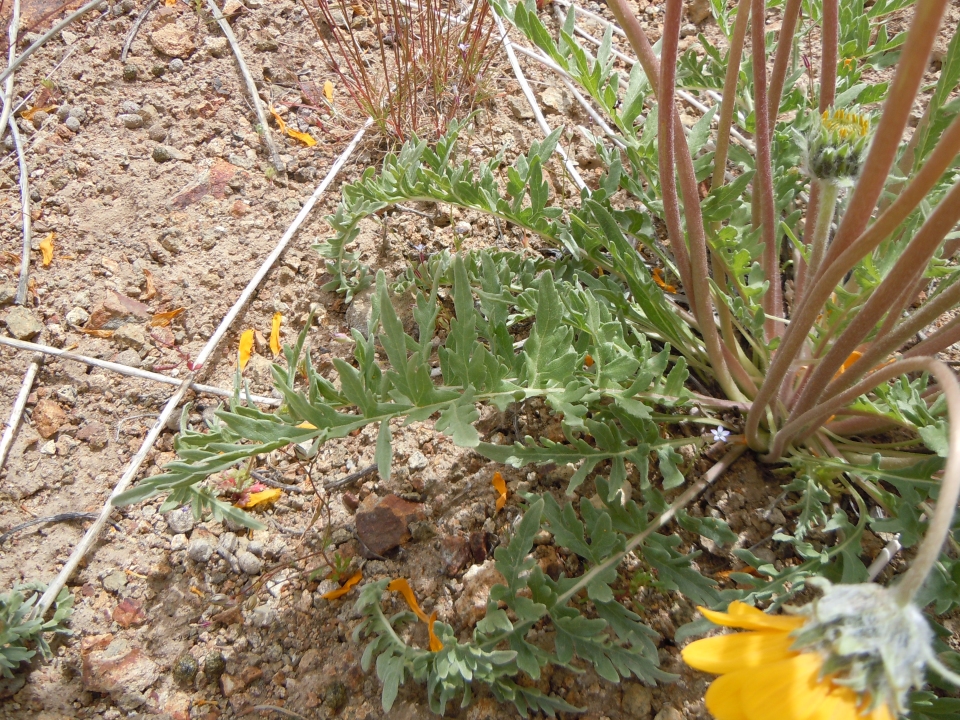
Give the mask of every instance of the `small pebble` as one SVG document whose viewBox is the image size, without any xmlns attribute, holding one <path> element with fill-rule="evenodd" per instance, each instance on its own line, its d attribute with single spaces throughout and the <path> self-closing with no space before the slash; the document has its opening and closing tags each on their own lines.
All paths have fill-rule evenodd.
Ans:
<svg viewBox="0 0 960 720">
<path fill-rule="evenodd" d="M 46 120 L 50 117 L 49 114 L 43 111 L 37 111 L 32 115 L 31 121 L 33 125 L 36 129 L 40 129 Z"/>
<path fill-rule="evenodd" d="M 124 80 L 130 82 L 136 81 L 139 75 L 140 69 L 135 63 L 128 63 L 124 65 L 122 75 Z"/>
<path fill-rule="evenodd" d="M 455 224 L 454 230 L 455 234 L 460 235 L 465 235 L 470 233 L 472 229 L 470 223 L 464 221 L 460 221 Z"/>
<path fill-rule="evenodd" d="M 72 106 L 69 111 L 69 116 L 77 119 L 81 124 L 87 121 L 87 114 L 84 108 L 79 106 Z"/>
<path fill-rule="evenodd" d="M 141 109 L 139 104 L 133 101 L 126 100 L 121 103 L 120 108 L 120 113 L 131 114 L 139 113 L 140 109 Z"/>
<path fill-rule="evenodd" d="M 81 125 L 80 121 L 76 118 L 71 116 L 67 118 L 64 122 L 65 126 L 71 131 L 75 133 L 81 129 Z"/>
<path fill-rule="evenodd" d="M 249 575 L 256 575 L 260 573 L 262 569 L 262 561 L 250 552 L 246 551 L 242 551 L 237 554 L 237 559 L 240 569 L 245 573 Z"/>
<path fill-rule="evenodd" d="M 151 68 L 151 74 L 155 77 L 159 77 L 163 76 L 166 72 L 166 67 L 162 65 L 156 65 Z"/>
<path fill-rule="evenodd" d="M 181 508 L 173 510 L 165 515 L 168 527 L 171 533 L 175 534 L 182 533 L 188 533 L 193 529 L 195 522 L 191 508 Z"/>
<path fill-rule="evenodd" d="M 70 111 L 70 106 L 65 103 L 59 106 L 56 111 L 56 115 L 61 121 L 65 121 L 69 117 Z"/>
<path fill-rule="evenodd" d="M 174 72 L 179 72 L 183 70 L 185 66 L 183 61 L 179 58 L 174 58 L 169 64 L 170 70 Z"/>
<path fill-rule="evenodd" d="M 258 627 L 270 627 L 277 621 L 277 614 L 274 609 L 266 605 L 261 605 L 254 609 L 251 619 L 252 623 Z"/>
<path fill-rule="evenodd" d="M 167 130 L 159 123 L 155 123 L 148 129 L 148 135 L 149 139 L 160 144 L 167 139 Z"/>
<path fill-rule="evenodd" d="M 238 544 L 238 538 L 236 534 L 232 532 L 226 532 L 219 537 L 218 549 L 231 554 L 237 550 Z"/>
<path fill-rule="evenodd" d="M 205 563 L 209 561 L 213 554 L 214 550 L 213 545 L 207 537 L 196 537 L 190 541 L 187 551 L 191 560 L 198 563 Z"/>
<path fill-rule="evenodd" d="M 188 541 L 184 534 L 176 534 L 171 538 L 170 551 L 175 552 L 187 549 Z"/>
<path fill-rule="evenodd" d="M 143 127 L 143 119 L 139 114 L 131 113 L 118 114 L 118 118 L 127 129 L 137 129 Z"/>
<path fill-rule="evenodd" d="M 168 148 L 162 145 L 156 145 L 152 153 L 152 157 L 155 162 L 162 163 L 171 160 L 171 154 Z"/>
</svg>

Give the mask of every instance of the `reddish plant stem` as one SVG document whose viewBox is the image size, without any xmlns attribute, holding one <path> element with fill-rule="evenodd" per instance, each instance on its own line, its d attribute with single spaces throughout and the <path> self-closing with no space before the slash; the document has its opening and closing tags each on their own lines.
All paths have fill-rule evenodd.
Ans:
<svg viewBox="0 0 960 720">
<path fill-rule="evenodd" d="M 909 118 L 913 101 L 919 89 L 942 18 L 948 0 L 918 0 L 916 9 L 884 107 L 858 182 L 851 196 L 833 242 L 822 267 L 827 267 L 864 231 L 887 179 Z"/>
<path fill-rule="evenodd" d="M 775 207 L 772 172 L 770 115 L 768 111 L 765 39 L 765 0 L 752 0 L 751 21 L 751 36 L 753 56 L 756 158 L 757 171 L 753 184 L 754 193 L 758 193 L 763 251 L 762 260 L 765 276 L 770 285 L 763 299 L 764 312 L 767 316 L 765 323 L 765 336 L 768 341 L 782 334 L 783 325 L 774 318 L 783 318 L 782 296 L 779 267 L 779 244 L 777 240 Z"/>
<path fill-rule="evenodd" d="M 814 371 L 791 412 L 790 419 L 797 418 L 819 401 L 831 380 L 849 356 L 873 329 L 901 293 L 901 278 L 910 276 L 915 267 L 926 266 L 944 237 L 960 219 L 960 183 L 956 183 L 947 194 L 922 226 L 885 279 L 875 290 L 857 316 L 839 337 Z M 853 365 L 844 373 L 856 377 Z"/>
<path fill-rule="evenodd" d="M 819 109 L 821 113 L 825 111 L 834 104 L 836 91 L 838 56 L 839 28 L 839 5 L 838 0 L 823 0 L 821 39 L 821 77 Z"/>
<path fill-rule="evenodd" d="M 770 77 L 768 109 L 771 125 L 775 124 L 779 111 L 783 88 L 787 72 L 793 53 L 793 41 L 801 10 L 801 0 L 787 0 L 783 13 L 781 28 L 777 41 L 777 45 L 774 62 Z M 727 90 L 725 85 L 724 94 L 725 99 Z M 830 3 L 837 0 L 825 0 Z M 740 10 L 738 10 L 738 24 Z"/>
<path fill-rule="evenodd" d="M 846 272 L 868 252 L 872 251 L 916 206 L 943 172 L 926 172 L 938 150 L 947 147 L 943 138 L 913 181 L 872 226 L 866 227 L 895 156 L 898 143 L 919 85 L 947 0 L 920 0 L 905 43 L 886 105 L 863 172 L 850 200 L 839 230 L 808 293 L 798 305 L 775 355 L 746 422 L 745 435 L 752 448 L 764 450 L 758 434 L 760 420 L 765 417 L 767 405 L 775 396 L 792 361 L 798 354 L 825 301 Z M 838 242 L 842 230 L 849 238 L 842 243 Z M 927 185 L 918 196 L 912 191 Z M 956 152 L 947 161 L 952 162 Z"/>
<path fill-rule="evenodd" d="M 839 10 L 837 0 L 823 0 L 823 25 L 821 33 L 821 79 L 819 105 L 819 111 L 823 114 L 835 101 L 838 57 Z M 819 183 L 813 182 L 810 189 L 810 194 L 804 226 L 803 244 L 809 248 L 813 239 L 821 198 L 821 187 Z M 808 267 L 802 257 L 798 257 L 795 276 L 795 307 L 801 303 L 806 285 Z"/>
</svg>

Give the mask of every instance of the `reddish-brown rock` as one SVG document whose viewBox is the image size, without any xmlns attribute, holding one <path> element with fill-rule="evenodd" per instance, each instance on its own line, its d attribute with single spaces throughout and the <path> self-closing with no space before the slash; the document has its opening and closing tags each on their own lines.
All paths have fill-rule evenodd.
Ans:
<svg viewBox="0 0 960 720">
<path fill-rule="evenodd" d="M 85 327 L 89 330 L 115 330 L 125 324 L 130 323 L 144 322 L 150 319 L 152 315 L 148 307 L 144 304 L 130 297 L 111 291 L 104 302 L 97 306 L 93 311 Z"/>
<path fill-rule="evenodd" d="M 67 417 L 65 412 L 58 403 L 52 400 L 45 399 L 39 400 L 31 415 L 36 429 L 38 433 L 42 438 L 47 439 L 53 436 L 66 421 Z"/>
<path fill-rule="evenodd" d="M 84 689 L 94 692 L 108 693 L 117 696 L 134 691 L 142 692 L 156 681 L 160 675 L 158 666 L 138 648 L 125 639 L 115 638 L 112 634 L 85 637 L 81 642 L 81 678 Z"/>
<path fill-rule="evenodd" d="M 368 550 L 378 555 L 382 555 L 410 539 L 409 524 L 412 520 L 425 518 L 421 504 L 408 502 L 391 493 L 377 503 L 375 495 L 368 496 L 361 505 L 356 515 L 356 526 L 358 538 Z"/>
</svg>

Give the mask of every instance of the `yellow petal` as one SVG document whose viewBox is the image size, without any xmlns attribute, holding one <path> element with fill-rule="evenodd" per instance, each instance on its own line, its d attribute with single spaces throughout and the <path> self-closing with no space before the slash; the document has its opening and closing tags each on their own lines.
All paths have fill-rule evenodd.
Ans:
<svg viewBox="0 0 960 720">
<path fill-rule="evenodd" d="M 259 492 L 251 493 L 246 500 L 240 507 L 244 509 L 249 509 L 261 504 L 272 503 L 282 496 L 282 490 L 275 488 L 269 488 Z"/>
<path fill-rule="evenodd" d="M 314 425 L 306 421 L 304 421 L 296 426 L 297 428 L 306 429 L 316 429 L 318 428 Z"/>
<path fill-rule="evenodd" d="M 328 80 L 324 83 L 323 88 L 323 92 L 328 102 L 332 102 L 333 98 L 333 91 L 334 87 L 332 82 Z"/>
<path fill-rule="evenodd" d="M 762 667 L 743 670 L 725 677 L 743 676 L 745 684 L 741 692 L 743 707 L 748 720 L 812 720 L 820 717 L 819 712 L 833 691 L 842 690 L 827 679 L 819 680 L 819 673 L 822 666 L 822 658 L 816 653 L 803 653 L 791 658 Z M 852 691 L 850 696 L 856 701 Z"/>
<path fill-rule="evenodd" d="M 352 587 L 358 583 L 362 578 L 362 571 L 358 571 L 341 586 L 341 587 L 323 594 L 320 596 L 324 599 L 330 600 L 338 598 L 348 593 Z"/>
<path fill-rule="evenodd" d="M 316 145 L 316 140 L 308 134 L 289 128 L 285 129 L 286 134 L 302 142 L 309 147 Z"/>
<path fill-rule="evenodd" d="M 890 710 L 888 705 L 884 704 L 879 706 L 868 715 L 868 720 L 895 720 L 895 716 Z"/>
<path fill-rule="evenodd" d="M 748 668 L 759 667 L 786 659 L 798 654 L 789 650 L 793 640 L 787 632 L 744 632 L 708 638 L 696 641 L 686 646 L 682 651 L 682 659 L 690 666 L 701 671 L 719 674 L 725 674 Z"/>
<path fill-rule="evenodd" d="M 151 320 L 148 322 L 148 326 L 157 327 L 165 327 L 170 325 L 171 321 L 180 315 L 185 312 L 185 308 L 181 307 L 171 311 L 155 313 Z"/>
<path fill-rule="evenodd" d="M 270 342 L 270 347 L 273 354 L 275 356 L 279 355 L 281 351 L 280 341 L 279 340 L 280 328 L 282 320 L 282 314 L 278 312 L 273 315 Z"/>
<path fill-rule="evenodd" d="M 38 245 L 42 255 L 42 263 L 45 267 L 50 265 L 53 258 L 54 246 L 53 241 L 55 237 L 55 232 L 50 232 Z"/>
<path fill-rule="evenodd" d="M 433 628 L 437 615 L 436 611 L 433 611 L 430 615 L 427 621 L 429 638 L 429 648 L 431 652 L 438 652 L 444 648 L 442 643 L 435 634 Z"/>
<path fill-rule="evenodd" d="M 491 480 L 492 484 L 499 494 L 499 496 L 496 501 L 496 510 L 498 511 L 502 509 L 505 505 L 507 497 L 507 486 L 500 472 L 495 472 Z"/>
<path fill-rule="evenodd" d="M 739 673 L 721 676 L 711 684 L 705 695 L 705 703 L 707 708 L 716 720 L 749 720 L 743 710 L 741 698 L 741 691 L 743 683 Z"/>
<path fill-rule="evenodd" d="M 697 607 L 708 620 L 718 625 L 749 630 L 771 630 L 792 631 L 802 626 L 805 622 L 805 618 L 796 616 L 770 615 L 739 601 L 735 601 L 730 604 L 727 613 L 712 611 L 702 607 Z"/>
<path fill-rule="evenodd" d="M 274 118 L 281 132 L 286 132 L 287 128 L 286 123 L 274 108 L 270 105 L 269 110 Z"/>
<path fill-rule="evenodd" d="M 413 612 L 424 622 L 428 622 L 428 617 L 420 608 L 413 592 L 409 585 L 408 581 L 404 578 L 398 578 L 387 585 L 387 590 L 398 592 L 402 595 Z"/>
<path fill-rule="evenodd" d="M 254 329 L 248 329 L 242 333 L 239 343 L 238 354 L 238 364 L 241 371 L 244 369 L 252 354 L 254 341 Z"/>
</svg>

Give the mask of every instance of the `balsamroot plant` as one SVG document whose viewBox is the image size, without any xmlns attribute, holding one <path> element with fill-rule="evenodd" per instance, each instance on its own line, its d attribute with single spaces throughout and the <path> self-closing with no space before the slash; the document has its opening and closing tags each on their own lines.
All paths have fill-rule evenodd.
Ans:
<svg viewBox="0 0 960 720">
<path fill-rule="evenodd" d="M 376 423 L 376 457 L 382 479 L 390 476 L 393 424 L 431 419 L 458 444 L 505 465 L 570 465 L 567 498 L 530 494 L 494 557 L 505 582 L 492 590 L 485 617 L 473 630 L 456 633 L 448 618 L 429 617 L 430 648 L 413 645 L 402 628 L 424 614 L 383 612 L 390 579 L 367 583 L 360 592 L 366 667 L 376 666 L 388 709 L 405 679 L 422 680 L 437 713 L 455 698 L 467 705 L 477 680 L 524 712 L 574 709 L 531 686 L 546 665 L 588 664 L 610 682 L 632 675 L 650 683 L 666 680 L 636 590 L 643 584 L 718 611 L 708 617 L 747 630 L 768 626 L 803 635 L 793 651 L 782 640 L 777 661 L 797 663 L 818 682 L 809 699 L 843 688 L 843 714 L 949 713 L 949 702 L 918 690 L 929 666 L 946 678 L 958 659 L 924 630 L 919 607 L 941 615 L 960 604 L 960 562 L 944 553 L 960 488 L 960 384 L 939 353 L 960 339 L 960 272 L 955 261 L 960 215 L 960 103 L 954 97 L 960 75 L 960 35 L 954 31 L 931 94 L 919 95 L 947 0 L 823 0 L 784 0 L 779 32 L 766 32 L 766 1 L 713 2 L 726 47 L 706 40 L 679 56 L 682 0 L 667 0 L 659 56 L 623 0 L 612 0 L 603 38 L 591 38 L 573 6 L 554 23 L 534 4 L 493 0 L 494 9 L 538 47 L 526 53 L 580 89 L 596 126 L 587 134 L 603 166 L 571 207 L 554 204 L 544 170 L 562 137 L 559 128 L 504 168 L 503 155 L 478 163 L 459 153 L 457 123 L 434 146 L 416 137 L 344 189 L 329 238 L 318 246 L 332 277 L 326 289 L 372 295 L 373 309 L 366 335 L 355 331 L 353 360 L 334 359 L 335 376 L 320 374 L 304 351 L 307 328 L 273 373 L 285 405 L 274 414 L 233 402 L 207 433 L 185 426 L 176 444 L 183 459 L 120 498 L 127 502 L 169 491 L 168 509 L 185 502 L 223 514 L 231 512 L 205 478 L 292 443 L 313 447 Z M 731 552 L 747 569 L 722 582 L 701 575 L 670 522 L 723 546 L 737 539 L 723 520 L 685 512 L 685 506 L 748 448 L 787 478 L 786 522 L 773 536 L 796 556 L 779 568 L 738 547 Z M 350 247 L 371 215 L 416 201 L 440 202 L 489 215 L 558 250 L 545 256 L 506 250 L 424 256 L 397 279 L 370 273 Z M 481 404 L 521 413 L 535 402 L 559 419 L 563 438 L 517 434 L 510 445 L 490 443 L 475 427 Z M 914 554 L 911 567 L 886 588 L 869 584 L 885 567 L 864 564 L 860 539 L 866 528 L 889 533 Z M 878 683 L 896 673 L 897 632 L 858 650 L 843 639 L 863 636 L 862 617 L 882 617 L 889 607 L 921 653 L 905 678 Z M 725 676 L 714 684 L 727 710 L 747 683 L 710 643 L 689 651 L 694 665 Z M 551 578 L 530 555 L 541 528 L 583 563 L 583 571 Z M 802 609 L 806 620 L 757 620 L 747 604 L 779 608 L 809 583 L 828 588 L 821 603 Z M 685 445 L 695 453 L 728 452 L 700 479 L 677 451 Z M 418 333 L 407 333 L 394 305 L 412 296 Z M 800 51 L 814 36 L 820 40 L 820 67 L 810 67 Z M 890 36 L 886 23 L 895 11 L 910 17 L 908 31 Z M 679 421 L 714 431 L 693 437 L 668 431 Z M 692 124 L 681 121 L 679 100 L 702 113 Z M 636 58 L 614 48 L 613 34 L 626 38 Z M 867 70 L 885 70 L 890 80 L 866 82 Z M 829 659 L 836 676 L 820 672 L 816 657 Z M 453 318 L 438 322 L 443 293 Z M 920 122 L 908 128 L 919 97 Z M 681 627 L 675 642 L 696 630 Z"/>
</svg>

